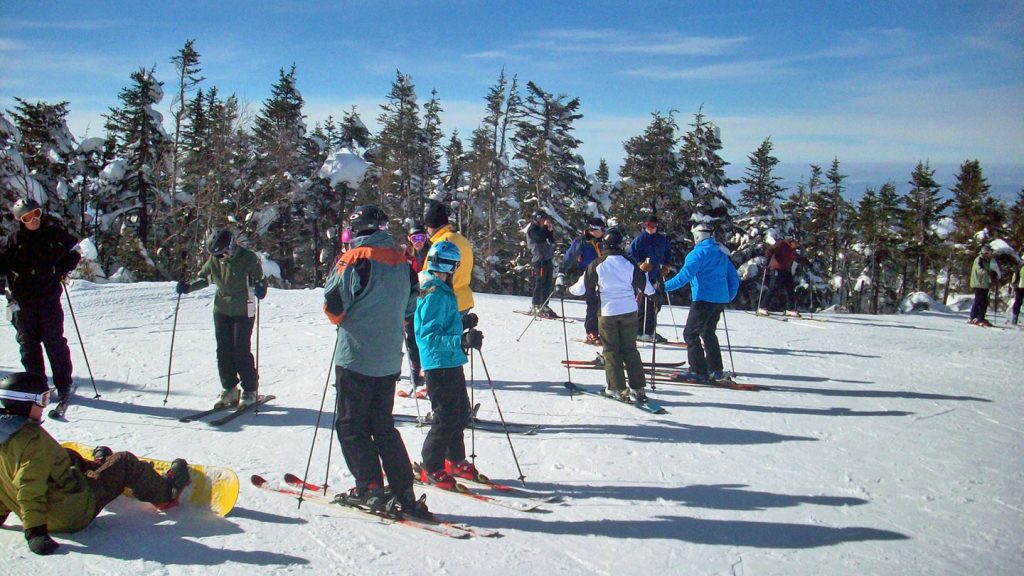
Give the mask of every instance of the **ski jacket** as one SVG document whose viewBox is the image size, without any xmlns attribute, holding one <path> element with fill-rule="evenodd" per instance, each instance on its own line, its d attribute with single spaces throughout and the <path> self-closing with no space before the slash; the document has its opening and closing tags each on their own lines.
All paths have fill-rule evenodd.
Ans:
<svg viewBox="0 0 1024 576">
<path fill-rule="evenodd" d="M 353 238 L 350 249 L 339 258 L 324 287 L 324 311 L 330 321 L 337 326 L 338 336 L 334 360 L 335 364 L 363 375 L 377 377 L 395 375 L 401 373 L 404 323 L 412 317 L 418 290 L 416 279 L 401 250 L 396 247 L 391 236 L 386 231 L 376 231 L 369 235 Z"/>
<path fill-rule="evenodd" d="M 1024 289 L 1024 266 L 1023 264 L 1019 270 L 1018 269 L 1017 276 L 1017 280 L 1016 287 Z"/>
<path fill-rule="evenodd" d="M 419 349 L 420 361 L 422 370 L 429 370 L 458 367 L 467 363 L 468 359 L 461 346 L 462 318 L 457 308 L 457 300 L 451 287 L 428 271 L 421 274 L 424 279 L 416 304 L 414 321 L 416 342 Z"/>
<path fill-rule="evenodd" d="M 528 247 L 531 253 L 531 263 L 554 260 L 554 236 L 553 232 L 535 222 L 531 222 L 526 231 L 528 243 Z"/>
<path fill-rule="evenodd" d="M 61 279 L 76 268 L 81 258 L 81 254 L 73 249 L 79 241 L 64 229 L 60 223 L 48 217 L 43 217 L 39 230 L 31 231 L 22 225 L 6 248 L 0 255 L 0 275 L 7 277 L 9 290 L 13 299 L 19 302 L 41 301 L 60 298 L 63 291 Z"/>
<path fill-rule="evenodd" d="M 713 238 L 707 238 L 697 244 L 687 256 L 681 270 L 665 284 L 665 291 L 670 292 L 680 289 L 688 283 L 692 283 L 692 296 L 694 301 L 702 301 L 714 303 L 729 303 L 735 298 L 739 285 L 739 277 L 736 269 L 726 254 Z"/>
<path fill-rule="evenodd" d="M 993 258 L 984 259 L 980 255 L 973 261 L 970 279 L 970 288 L 975 289 L 989 289 L 991 285 L 991 273 L 998 273 L 998 267 Z"/>
<path fill-rule="evenodd" d="M 786 240 L 779 240 L 765 251 L 765 256 L 770 257 L 769 269 L 774 270 L 783 270 L 791 273 L 794 261 L 798 261 L 805 265 L 809 264 L 808 260 L 798 254 L 792 245 Z"/>
<path fill-rule="evenodd" d="M 644 229 L 630 244 L 627 253 L 628 258 L 634 263 L 639 264 L 649 260 L 652 267 L 647 273 L 648 279 L 653 282 L 660 278 L 662 266 L 668 265 L 672 258 L 671 247 L 667 237 L 659 233 L 651 235 Z"/>
<path fill-rule="evenodd" d="M 458 310 L 463 313 L 473 307 L 475 303 L 470 285 L 474 264 L 473 252 L 470 242 L 448 224 L 437 230 L 430 239 L 431 245 L 444 241 L 454 242 L 460 251 L 460 264 L 454 275 L 452 285 L 458 301 Z"/>
<path fill-rule="evenodd" d="M 607 317 L 638 311 L 636 296 L 639 292 L 653 296 L 655 290 L 645 274 L 619 250 L 609 250 L 603 255 L 594 260 L 587 268 L 585 273 L 568 289 L 571 294 L 579 296 L 589 293 L 598 295 L 600 299 L 600 315 Z"/>
<path fill-rule="evenodd" d="M 250 299 L 254 298 L 249 289 L 264 280 L 262 265 L 258 256 L 254 252 L 236 245 L 230 257 L 223 258 L 209 257 L 199 271 L 198 278 L 190 283 L 189 292 L 199 290 L 213 284 L 218 286 L 214 300 L 213 312 L 224 316 L 239 317 L 249 316 L 248 306 Z"/>
<path fill-rule="evenodd" d="M 412 268 L 414 272 L 418 273 L 425 269 L 426 257 L 432 244 L 428 241 L 425 241 L 421 250 L 416 250 L 411 242 L 406 248 L 405 253 L 406 260 Z"/>
<path fill-rule="evenodd" d="M 24 530 L 46 525 L 49 532 L 74 532 L 87 526 L 94 516 L 96 499 L 82 472 L 73 466 L 66 450 L 38 424 L 22 416 L 0 416 L 0 517 L 12 511 L 20 518 Z"/>
<path fill-rule="evenodd" d="M 573 240 L 565 253 L 560 268 L 560 272 L 565 274 L 571 269 L 581 272 L 585 271 L 591 262 L 601 256 L 601 241 L 584 233 L 584 235 Z"/>
</svg>

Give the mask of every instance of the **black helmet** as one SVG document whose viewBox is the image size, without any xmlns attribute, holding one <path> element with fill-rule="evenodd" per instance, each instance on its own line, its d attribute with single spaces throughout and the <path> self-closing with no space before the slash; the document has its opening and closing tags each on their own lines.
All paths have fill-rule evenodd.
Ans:
<svg viewBox="0 0 1024 576">
<path fill-rule="evenodd" d="M 602 239 L 602 244 L 606 250 L 609 249 L 620 249 L 624 238 L 622 230 L 617 227 L 612 227 L 605 231 L 605 233 Z"/>
<path fill-rule="evenodd" d="M 416 234 L 425 234 L 426 232 L 422 224 L 418 223 L 413 223 L 410 227 L 408 231 L 408 236 L 412 236 Z"/>
<path fill-rule="evenodd" d="M 548 218 L 549 216 L 545 210 L 539 209 L 534 212 L 533 217 L 533 221 L 538 223 L 545 218 Z"/>
<path fill-rule="evenodd" d="M 645 224 L 648 223 L 654 223 L 656 224 L 660 222 L 657 216 L 654 212 L 645 212 L 642 217 L 641 222 Z"/>
<path fill-rule="evenodd" d="M 446 203 L 431 200 L 425 209 L 424 214 L 424 222 L 426 226 L 437 229 L 449 224 L 449 209 Z"/>
<path fill-rule="evenodd" d="M 41 210 L 41 205 L 33 198 L 30 197 L 26 198 L 21 198 L 15 202 L 12 208 L 12 212 L 15 218 L 19 220 L 26 214 L 38 209 Z"/>
<path fill-rule="evenodd" d="M 6 414 L 28 416 L 33 404 L 43 405 L 42 396 L 50 391 L 45 377 L 34 373 L 22 372 L 9 375 L 0 381 L 0 400 Z"/>
<path fill-rule="evenodd" d="M 370 204 L 357 206 L 349 216 L 349 226 L 354 236 L 358 236 L 367 235 L 377 231 L 387 224 L 388 220 L 388 215 L 375 205 Z"/>
<path fill-rule="evenodd" d="M 230 252 L 234 246 L 234 236 L 230 230 L 221 228 L 212 230 L 207 240 L 206 246 L 209 253 L 214 256 L 223 256 Z"/>
</svg>

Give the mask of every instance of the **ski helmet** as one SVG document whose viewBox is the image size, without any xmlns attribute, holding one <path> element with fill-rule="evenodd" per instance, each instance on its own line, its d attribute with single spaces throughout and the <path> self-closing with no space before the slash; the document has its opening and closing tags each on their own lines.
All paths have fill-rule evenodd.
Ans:
<svg viewBox="0 0 1024 576">
<path fill-rule="evenodd" d="M 388 219 L 388 215 L 375 205 L 369 204 L 356 207 L 349 217 L 349 224 L 353 234 L 356 237 L 370 234 L 379 230 L 386 226 Z"/>
<path fill-rule="evenodd" d="M 650 223 L 658 224 L 659 220 L 656 214 L 652 212 L 645 212 L 642 217 L 641 223 L 645 224 Z"/>
<path fill-rule="evenodd" d="M 980 250 L 981 255 L 989 256 L 993 254 L 993 250 L 989 244 L 983 244 Z"/>
<path fill-rule="evenodd" d="M 426 233 L 425 229 L 422 224 L 414 223 L 409 229 L 408 236 L 412 236 L 416 234 L 424 234 Z"/>
<path fill-rule="evenodd" d="M 461 256 L 460 251 L 457 245 L 448 241 L 441 241 L 431 247 L 427 255 L 427 270 L 434 272 L 450 273 L 454 273 L 460 264 L 461 260 Z"/>
<path fill-rule="evenodd" d="M 431 200 L 425 210 L 424 215 L 424 222 L 426 226 L 433 228 L 441 228 L 449 223 L 449 210 L 447 205 L 442 202 Z"/>
<path fill-rule="evenodd" d="M 539 223 L 544 219 L 549 217 L 546 211 L 542 210 L 543 209 L 539 209 L 534 212 L 533 217 L 533 221 Z"/>
<path fill-rule="evenodd" d="M 693 237 L 695 244 L 711 237 L 713 232 L 713 228 L 709 223 L 703 222 L 697 222 L 691 229 L 691 233 Z"/>
<path fill-rule="evenodd" d="M 606 230 L 602 240 L 602 244 L 606 250 L 611 249 L 620 249 L 624 238 L 622 230 L 617 227 L 613 227 Z"/>
<path fill-rule="evenodd" d="M 46 378 L 34 373 L 22 372 L 8 375 L 0 381 L 0 397 L 5 413 L 9 415 L 15 415 L 28 416 L 33 404 L 45 407 L 44 395 L 48 393 L 49 389 Z"/>
<path fill-rule="evenodd" d="M 25 215 L 35 210 L 41 210 L 41 205 L 33 198 L 30 197 L 26 198 L 21 198 L 15 202 L 12 208 L 12 212 L 15 218 L 19 220 Z"/>
<path fill-rule="evenodd" d="M 209 253 L 214 256 L 223 256 L 231 252 L 234 246 L 234 236 L 229 229 L 220 228 L 212 230 L 207 240 L 206 246 Z"/>
</svg>

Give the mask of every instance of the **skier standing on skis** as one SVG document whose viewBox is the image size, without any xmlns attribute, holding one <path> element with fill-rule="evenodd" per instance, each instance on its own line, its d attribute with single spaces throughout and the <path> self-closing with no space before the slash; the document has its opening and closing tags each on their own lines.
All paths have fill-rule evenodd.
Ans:
<svg viewBox="0 0 1024 576">
<path fill-rule="evenodd" d="M 251 348 L 251 337 L 255 321 L 255 299 L 263 299 L 268 292 L 260 259 L 254 252 L 237 245 L 235 235 L 228 229 L 214 229 L 207 239 L 207 249 L 210 255 L 199 271 L 197 280 L 177 282 L 176 288 L 177 294 L 187 294 L 214 284 L 217 288 L 213 307 L 218 369 L 222 391 L 215 405 L 216 408 L 244 407 L 257 402 L 258 376 Z"/>
<path fill-rule="evenodd" d="M 1019 316 L 1022 305 L 1024 301 L 1024 263 L 1015 274 L 1014 280 L 1011 284 L 1013 288 L 1014 295 L 1014 299 L 1011 311 L 1012 312 L 1011 321 L 1012 325 L 1018 325 Z"/>
<path fill-rule="evenodd" d="M 26 371 L 45 376 L 46 372 L 43 357 L 44 348 L 52 370 L 52 380 L 58 394 L 57 403 L 66 399 L 72 391 L 72 364 L 69 347 L 63 333 L 64 317 L 61 301 L 63 279 L 75 269 L 82 255 L 74 249 L 78 242 L 59 222 L 43 214 L 42 207 L 33 199 L 19 199 L 11 210 L 20 225 L 12 240 L 0 255 L 0 279 L 7 278 L 9 305 L 13 311 L 11 319 L 17 333 L 22 365 Z"/>
<path fill-rule="evenodd" d="M 51 555 L 60 545 L 49 536 L 49 532 L 74 532 L 84 528 L 112 501 L 129 488 L 137 499 L 165 508 L 175 503 L 180 493 L 190 482 L 187 461 L 177 458 L 162 477 L 151 464 L 143 462 L 129 452 L 113 452 L 107 447 L 96 448 L 93 460 L 87 460 L 74 451 L 65 449 L 40 425 L 50 392 L 44 376 L 26 372 L 8 375 L 0 383 L 0 492 L 0 525 L 4 524 L 11 512 L 19 517 L 29 549 L 37 555 Z"/>
<path fill-rule="evenodd" d="M 659 293 L 664 290 L 663 282 L 669 271 L 668 265 L 672 257 L 671 246 L 667 237 L 658 231 L 659 223 L 657 215 L 653 213 L 646 213 L 642 221 L 642 231 L 632 241 L 627 252 L 627 257 L 647 274 L 648 279 L 657 291 L 652 295 L 640 295 L 641 308 L 640 315 L 641 322 L 637 334 L 639 340 L 647 342 L 667 342 L 665 338 L 656 333 L 657 315 L 661 308 Z"/>
<path fill-rule="evenodd" d="M 739 285 L 738 273 L 725 251 L 713 238 L 711 224 L 697 223 L 691 230 L 695 244 L 694 249 L 688 254 L 680 271 L 666 283 L 665 290 L 676 291 L 691 282 L 693 299 L 684 330 L 684 340 L 687 345 L 689 372 L 682 372 L 677 375 L 678 379 L 703 383 L 709 380 L 726 380 L 716 328 L 726 304 L 735 298 Z"/>
<path fill-rule="evenodd" d="M 985 318 L 989 301 L 989 293 L 991 285 L 998 280 L 999 268 L 993 257 L 993 252 L 990 245 L 986 244 L 981 247 L 980 253 L 973 262 L 970 279 L 970 286 L 974 293 L 974 301 L 971 308 L 968 323 L 989 328 L 992 324 Z"/>
<path fill-rule="evenodd" d="M 764 306 L 757 310 L 758 315 L 768 315 L 772 301 L 780 287 L 783 291 L 784 303 L 783 310 L 787 316 L 800 317 L 796 304 L 795 291 L 796 286 L 792 272 L 794 262 L 798 262 L 804 265 L 810 265 L 810 261 L 796 252 L 799 244 L 796 240 L 781 239 L 766 249 L 765 256 L 770 258 L 769 269 L 771 273 L 771 279 L 765 295 Z"/>
<path fill-rule="evenodd" d="M 587 221 L 587 226 L 582 235 L 572 241 L 563 258 L 555 283 L 556 289 L 564 290 L 566 273 L 570 271 L 576 272 L 582 276 L 592 261 L 601 256 L 601 245 L 606 223 L 600 218 L 592 218 Z M 599 333 L 598 320 L 600 302 L 596 292 L 587 292 L 584 296 L 586 304 L 586 314 L 584 326 L 586 333 L 586 344 L 601 345 Z"/>
<path fill-rule="evenodd" d="M 532 302 L 532 314 L 548 318 L 554 318 L 558 317 L 548 305 L 548 300 L 553 288 L 553 269 L 554 248 L 553 219 L 543 210 L 536 210 L 526 230 L 528 247 L 531 253 L 531 261 L 533 277 Z"/>
<path fill-rule="evenodd" d="M 610 228 L 603 236 L 603 254 L 594 260 L 575 284 L 569 288 L 570 293 L 579 296 L 589 294 L 598 296 L 600 302 L 599 331 L 604 350 L 607 393 L 621 400 L 629 401 L 631 389 L 637 402 L 642 402 L 646 400 L 643 366 L 636 344 L 636 333 L 639 324 L 637 294 L 652 295 L 656 292 L 646 274 L 631 262 L 622 251 L 623 233 L 617 228 Z M 628 375 L 629 389 L 625 386 Z"/>
<path fill-rule="evenodd" d="M 418 274 L 424 270 L 427 253 L 431 245 L 427 238 L 425 229 L 420 224 L 414 224 L 410 229 L 407 238 L 408 243 L 405 250 L 405 256 L 414 273 Z M 419 352 L 416 341 L 414 323 L 410 321 L 405 324 L 405 342 L 409 357 L 411 373 L 410 377 L 413 385 L 413 395 L 421 399 L 426 397 L 426 389 L 415 390 L 423 385 Z"/>
<path fill-rule="evenodd" d="M 469 240 L 455 230 L 449 222 L 450 215 L 448 207 L 444 202 L 431 201 L 425 210 L 424 223 L 429 237 L 429 241 L 432 245 L 444 241 L 453 242 L 459 249 L 461 257 L 460 266 L 456 272 L 452 283 L 453 289 L 458 300 L 458 309 L 461 315 L 466 315 L 474 305 L 473 293 L 470 286 L 474 264 L 474 254 Z"/>
<path fill-rule="evenodd" d="M 401 371 L 404 325 L 413 315 L 418 287 L 415 276 L 400 250 L 386 230 L 388 216 L 375 205 L 364 205 L 356 208 L 348 217 L 353 236 L 350 249 L 337 261 L 324 286 L 324 311 L 330 321 L 337 326 L 337 343 L 334 356 L 337 396 L 335 428 L 344 458 L 357 485 L 339 497 L 349 504 L 378 508 L 393 499 L 401 513 L 430 517 L 425 504 L 417 501 L 413 489 L 413 471 L 405 444 L 394 424 L 393 409 L 396 384 Z M 384 490 L 384 473 L 390 483 L 391 497 Z"/>
<path fill-rule="evenodd" d="M 471 313 L 460 317 L 451 281 L 460 265 L 461 258 L 458 247 L 452 242 L 443 241 L 433 245 L 429 251 L 419 297 L 416 304 L 414 324 L 433 415 L 431 426 L 422 446 L 422 464 L 420 480 L 447 490 L 455 490 L 455 476 L 475 480 L 479 475 L 474 465 L 466 460 L 463 431 L 470 418 L 470 401 L 467 394 L 463 365 L 469 361 L 464 349 L 481 349 L 484 334 L 475 329 L 478 317 Z"/>
</svg>

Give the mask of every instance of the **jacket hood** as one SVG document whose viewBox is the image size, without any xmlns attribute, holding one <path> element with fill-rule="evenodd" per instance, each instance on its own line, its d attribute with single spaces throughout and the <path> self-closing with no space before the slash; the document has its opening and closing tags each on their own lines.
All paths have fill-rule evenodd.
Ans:
<svg viewBox="0 0 1024 576">
<path fill-rule="evenodd" d="M 25 416 L 17 415 L 4 415 L 0 417 L 0 445 L 4 444 L 16 433 L 31 420 Z"/>
<path fill-rule="evenodd" d="M 368 235 L 362 236 L 358 236 L 352 239 L 350 246 L 351 248 L 355 248 L 363 246 L 373 246 L 394 247 L 394 241 L 391 235 L 387 231 L 379 230 Z"/>
</svg>

